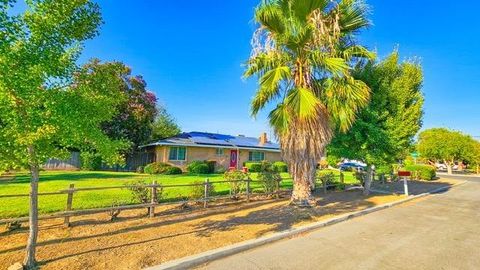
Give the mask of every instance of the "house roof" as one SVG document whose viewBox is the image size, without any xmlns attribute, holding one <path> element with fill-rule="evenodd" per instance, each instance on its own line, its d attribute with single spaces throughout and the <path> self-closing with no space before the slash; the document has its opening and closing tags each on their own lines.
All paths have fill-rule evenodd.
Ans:
<svg viewBox="0 0 480 270">
<path fill-rule="evenodd" d="M 278 144 L 270 142 L 261 145 L 259 138 L 240 136 L 236 136 L 202 132 L 194 132 L 182 133 L 175 136 L 160 140 L 150 144 L 142 146 L 143 147 L 162 145 L 177 146 L 190 146 L 205 147 L 228 148 L 251 149 L 279 152 L 280 148 Z"/>
</svg>

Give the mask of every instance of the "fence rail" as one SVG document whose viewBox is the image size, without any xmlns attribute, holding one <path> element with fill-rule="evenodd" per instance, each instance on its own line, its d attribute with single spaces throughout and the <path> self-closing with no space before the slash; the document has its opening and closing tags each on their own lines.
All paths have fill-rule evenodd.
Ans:
<svg viewBox="0 0 480 270">
<path fill-rule="evenodd" d="M 61 195 L 67 195 L 65 211 L 48 214 L 39 216 L 39 220 L 55 219 L 64 217 L 64 226 L 70 226 L 70 217 L 75 216 L 87 215 L 120 210 L 130 210 L 134 209 L 149 208 L 149 217 L 154 217 L 156 207 L 189 203 L 203 203 L 203 207 L 207 208 L 209 203 L 216 200 L 232 198 L 239 196 L 243 196 L 246 202 L 250 202 L 252 195 L 274 195 L 278 198 L 282 193 L 291 191 L 288 189 L 282 189 L 278 182 L 275 186 L 275 190 L 271 192 L 254 193 L 251 183 L 262 183 L 262 181 L 254 180 L 249 178 L 244 180 L 225 180 L 211 181 L 207 178 L 203 183 L 166 185 L 158 184 L 155 179 L 152 184 L 138 185 L 107 186 L 103 187 L 84 187 L 76 188 L 74 184 L 70 184 L 69 188 L 53 192 L 47 192 L 39 193 L 38 196 Z M 150 189 L 150 202 L 137 204 L 123 205 L 108 207 L 73 210 L 72 207 L 75 193 L 92 191 L 118 189 L 140 188 L 138 187 Z M 162 202 L 157 201 L 157 194 L 160 189 L 184 187 L 194 187 L 203 185 L 204 189 L 203 197 L 198 199 L 193 199 Z M 232 191 L 232 187 L 230 187 L 230 194 L 221 196 L 210 196 L 210 188 L 216 184 L 232 183 L 241 183 L 245 183 L 244 192 L 241 191 L 237 193 Z M 14 218 L 0 219 L 0 224 L 16 222 L 24 222 L 28 221 L 29 217 Z M 325 182 L 319 182 L 323 188 L 325 193 L 328 188 L 340 185 L 345 185 L 341 175 L 338 177 L 340 182 L 333 184 L 329 184 Z M 29 197 L 29 194 L 6 194 L 0 196 L 2 198 Z"/>
</svg>

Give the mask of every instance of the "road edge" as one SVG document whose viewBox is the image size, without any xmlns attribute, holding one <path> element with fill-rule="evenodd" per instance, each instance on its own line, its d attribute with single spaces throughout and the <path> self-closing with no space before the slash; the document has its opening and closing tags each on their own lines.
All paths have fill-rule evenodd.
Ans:
<svg viewBox="0 0 480 270">
<path fill-rule="evenodd" d="M 457 186 L 465 184 L 468 181 L 462 181 L 451 186 L 441 187 L 428 192 L 412 196 L 393 202 L 342 215 L 325 220 L 309 224 L 296 228 L 292 228 L 288 230 L 276 233 L 263 237 L 241 242 L 231 245 L 211 250 L 194 255 L 166 262 L 159 265 L 145 268 L 144 270 L 166 270 L 189 269 L 209 262 L 215 260 L 226 257 L 251 249 L 271 243 L 284 239 L 290 238 L 328 226 L 349 220 L 350 219 L 385 209 L 410 201 L 437 193 L 443 192 Z"/>
</svg>

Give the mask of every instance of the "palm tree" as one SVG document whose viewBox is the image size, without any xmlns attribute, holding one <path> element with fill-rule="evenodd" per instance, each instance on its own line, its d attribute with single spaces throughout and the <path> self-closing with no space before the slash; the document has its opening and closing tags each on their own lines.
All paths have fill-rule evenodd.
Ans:
<svg viewBox="0 0 480 270">
<path fill-rule="evenodd" d="M 326 145 L 330 142 L 335 131 L 347 131 L 354 121 L 357 111 L 368 104 L 370 96 L 370 89 L 364 82 L 354 79 L 351 74 L 354 67 L 363 64 L 365 60 L 375 58 L 374 54 L 356 43 L 355 33 L 371 24 L 367 19 L 368 8 L 361 0 L 263 0 L 255 12 L 255 19 L 259 26 L 252 40 L 253 49 L 244 75 L 246 78 L 256 75 L 259 79 L 259 87 L 252 101 L 251 110 L 253 117 L 268 104 L 274 103 L 274 108 L 269 115 L 269 121 L 281 145 L 283 158 L 289 165 L 289 170 L 295 180 L 291 202 L 301 205 L 309 205 L 311 200 L 311 190 L 314 186 L 316 165 L 323 155 Z"/>
</svg>

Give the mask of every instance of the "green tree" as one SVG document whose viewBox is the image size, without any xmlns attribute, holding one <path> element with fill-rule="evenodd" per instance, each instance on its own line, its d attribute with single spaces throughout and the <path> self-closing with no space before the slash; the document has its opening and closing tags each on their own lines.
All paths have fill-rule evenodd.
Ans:
<svg viewBox="0 0 480 270">
<path fill-rule="evenodd" d="M 94 61 L 93 64 L 98 65 L 109 65 L 118 69 L 119 79 L 123 82 L 119 90 L 126 97 L 120 105 L 117 113 L 112 119 L 102 124 L 102 128 L 109 137 L 113 139 L 122 139 L 130 141 L 133 149 L 142 144 L 146 143 L 151 138 L 153 129 L 153 123 L 158 112 L 156 106 L 157 99 L 154 93 L 146 89 L 147 85 L 144 79 L 140 76 L 131 76 L 131 69 L 124 64 L 119 62 L 101 63 L 98 61 Z"/>
<path fill-rule="evenodd" d="M 311 198 L 311 190 L 314 185 L 316 164 L 324 154 L 325 147 L 330 141 L 335 130 L 347 131 L 354 121 L 356 112 L 368 104 L 370 89 L 363 81 L 355 79 L 351 74 L 353 66 L 367 59 L 371 59 L 375 56 L 365 48 L 356 44 L 355 34 L 370 24 L 366 17 L 368 8 L 360 0 L 264 0 L 255 11 L 255 20 L 259 25 L 252 41 L 254 47 L 245 72 L 244 77 L 259 76 L 259 87 L 252 101 L 251 108 L 253 116 L 270 103 L 277 104 L 269 115 L 270 123 L 281 145 L 283 157 L 289 165 L 289 171 L 295 180 L 291 201 L 303 205 L 308 205 Z"/>
<path fill-rule="evenodd" d="M 359 113 L 356 121 L 348 132 L 337 134 L 328 147 L 328 155 L 353 159 L 361 160 L 370 165 L 380 166 L 390 164 L 399 159 L 403 159 L 412 150 L 414 139 L 422 125 L 424 97 L 421 91 L 423 79 L 421 66 L 416 61 L 406 61 L 400 64 L 398 51 L 396 50 L 383 61 L 377 63 L 371 62 L 363 68 L 356 71 L 354 75 L 357 79 L 365 81 L 372 91 L 371 101 L 368 106 Z"/>
<path fill-rule="evenodd" d="M 158 140 L 177 135 L 182 131 L 179 126 L 176 122 L 174 118 L 170 115 L 164 107 L 157 107 L 158 113 L 155 120 L 153 124 L 153 129 L 152 133 L 151 140 L 154 141 Z"/>
<path fill-rule="evenodd" d="M 38 231 L 38 194 L 39 166 L 49 158 L 65 158 L 69 153 L 68 149 L 94 145 L 97 152 L 103 156 L 106 161 L 113 163 L 120 162 L 121 157 L 116 153 L 127 145 L 121 141 L 112 141 L 100 130 L 100 124 L 113 116 L 117 105 L 123 100 L 117 97 L 120 82 L 114 69 L 99 69 L 89 66 L 79 69 L 75 65 L 82 48 L 83 41 L 94 37 L 101 22 L 101 17 L 98 5 L 86 0 L 77 1 L 65 0 L 26 0 L 27 10 L 20 14 L 10 11 L 16 1 L 4 0 L 0 3 L 0 170 L 23 167 L 31 171 L 31 187 L 29 209 L 29 235 L 24 263 L 27 269 L 36 268 L 35 254 Z M 71 85 L 72 81 L 83 82 L 78 85 Z"/>
<path fill-rule="evenodd" d="M 417 148 L 423 158 L 426 158 L 435 162 L 442 162 L 446 164 L 448 169 L 448 174 L 452 174 L 452 167 L 454 163 L 460 161 L 475 162 L 477 156 L 478 142 L 470 136 L 457 131 L 450 130 L 445 128 L 431 128 L 420 133 L 418 141 Z"/>
</svg>

